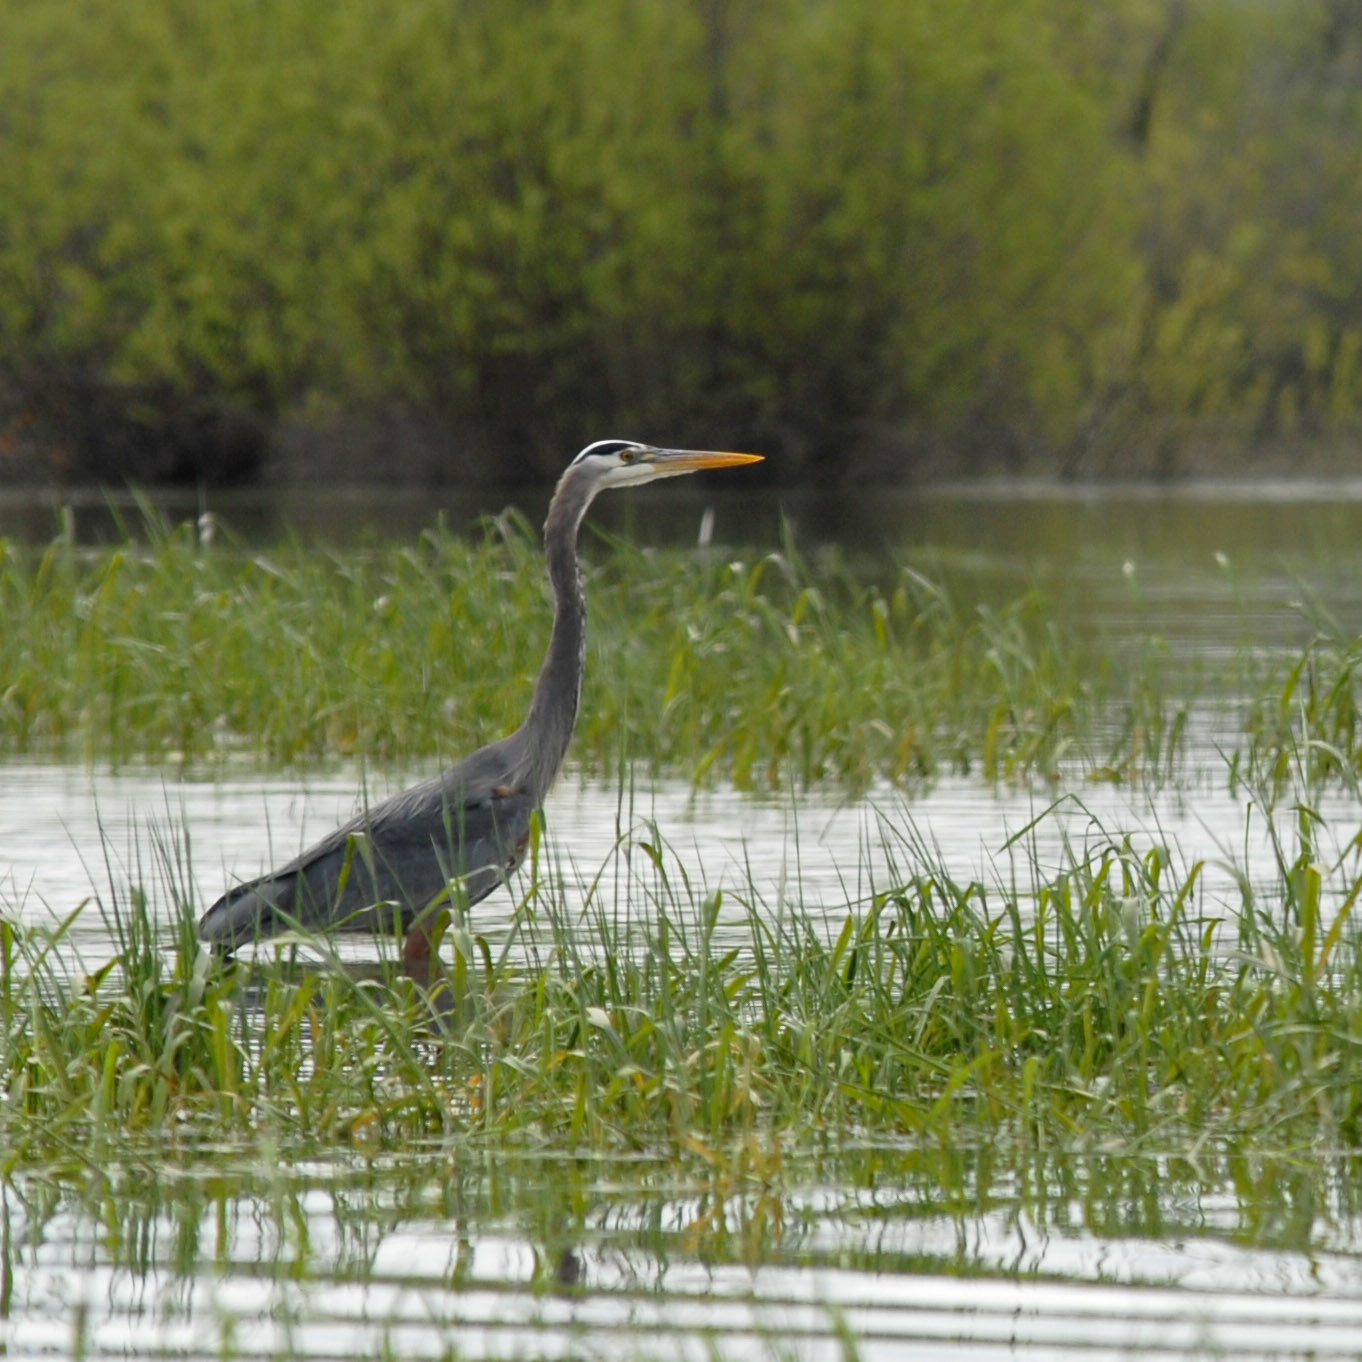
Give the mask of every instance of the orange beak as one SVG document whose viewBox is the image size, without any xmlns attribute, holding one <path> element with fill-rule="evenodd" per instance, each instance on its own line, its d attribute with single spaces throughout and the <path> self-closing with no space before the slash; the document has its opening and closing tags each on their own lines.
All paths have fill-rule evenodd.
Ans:
<svg viewBox="0 0 1362 1362">
<path fill-rule="evenodd" d="M 657 448 L 650 451 L 649 460 L 660 472 L 675 473 L 685 473 L 707 469 L 738 466 L 762 461 L 764 456 L 758 454 L 731 452 L 682 450 Z"/>
</svg>

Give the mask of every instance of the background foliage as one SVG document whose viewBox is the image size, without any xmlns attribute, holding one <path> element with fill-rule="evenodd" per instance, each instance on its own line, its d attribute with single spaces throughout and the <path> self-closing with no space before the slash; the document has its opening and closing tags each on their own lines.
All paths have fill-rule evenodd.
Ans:
<svg viewBox="0 0 1362 1362">
<path fill-rule="evenodd" d="M 883 472 L 1047 464 L 1072 472 L 1167 470 L 1213 463 L 1217 448 L 1318 451 L 1355 433 L 1362 392 L 1362 5 L 1356 0 L 789 0 L 406 0 L 298 0 L 290 5 L 0 1 L 0 452 L 37 437 L 77 470 L 149 476 L 238 476 L 257 467 L 281 422 L 324 430 L 354 419 L 427 423 L 447 440 L 443 465 L 468 474 L 558 467 L 564 450 L 603 430 L 781 451 L 783 470 L 839 479 L 853 450 Z"/>
</svg>

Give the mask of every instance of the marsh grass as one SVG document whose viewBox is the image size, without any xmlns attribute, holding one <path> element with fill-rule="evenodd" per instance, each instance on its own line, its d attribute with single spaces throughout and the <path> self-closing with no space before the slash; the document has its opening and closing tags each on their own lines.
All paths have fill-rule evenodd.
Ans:
<svg viewBox="0 0 1362 1362">
<path fill-rule="evenodd" d="M 392 963 L 361 971 L 317 947 L 285 943 L 231 964 L 211 959 L 194 942 L 192 886 L 182 842 L 168 832 L 154 838 L 146 885 L 109 886 L 80 911 L 105 913 L 113 947 L 108 959 L 73 961 L 70 917 L 49 927 L 0 924 L 1 1172 L 87 1170 L 108 1159 L 209 1165 L 227 1149 L 285 1159 L 437 1148 L 454 1157 L 499 1153 L 674 1157 L 739 1178 L 777 1177 L 783 1160 L 878 1141 L 920 1148 L 1222 1156 L 1247 1150 L 1312 1160 L 1357 1146 L 1362 1118 L 1362 938 L 1353 918 L 1362 880 L 1356 845 L 1322 865 L 1317 821 L 1296 809 L 1272 824 L 1279 869 L 1274 883 L 1253 885 L 1242 866 L 1179 865 L 1171 850 L 1091 828 L 1049 871 L 1018 834 L 1007 874 L 960 884 L 901 819 L 887 816 L 860 876 L 864 887 L 839 902 L 804 903 L 795 887 L 770 903 L 755 883 L 709 886 L 681 864 L 654 827 L 641 827 L 621 843 L 627 889 L 569 900 L 547 845 L 526 884 L 513 940 L 493 945 L 468 922 L 451 932 L 444 978 L 415 982 Z"/>
<path fill-rule="evenodd" d="M 1362 1130 L 1362 940 L 1355 924 L 1362 841 L 1345 830 L 1330 852 L 1320 794 L 1339 784 L 1359 799 L 1358 645 L 1323 619 L 1305 652 L 1259 679 L 1227 776 L 1271 838 L 1276 873 L 1256 884 L 1234 852 L 1184 865 L 1174 849 L 1097 825 L 1050 865 L 1024 830 L 989 877 L 962 882 L 896 809 L 887 812 L 842 896 L 806 901 L 797 875 L 774 887 L 749 874 L 711 885 L 621 803 L 619 874 L 600 874 L 583 900 L 550 838 L 538 843 L 509 939 L 489 941 L 473 916 L 450 929 L 444 978 L 415 981 L 387 960 L 361 971 L 314 942 L 285 942 L 229 965 L 200 952 L 189 836 L 171 820 L 136 848 L 125 871 L 107 849 L 88 902 L 60 922 L 0 919 L 0 1171 L 91 1168 L 110 1158 L 196 1167 L 228 1150 L 290 1158 L 427 1149 L 675 1158 L 740 1178 L 776 1177 L 783 1160 L 876 1141 L 939 1151 L 1231 1154 L 1245 1149 L 1304 1159 L 1354 1146 Z M 154 525 L 146 539 L 87 554 L 65 536 L 32 555 L 6 544 L 0 564 L 0 744 L 10 751 L 126 761 L 169 756 L 194 767 L 236 760 L 303 765 L 356 754 L 377 761 L 463 750 L 517 722 L 538 664 L 550 615 L 537 542 L 523 522 L 502 517 L 472 540 L 429 531 L 411 548 L 257 554 Z M 792 543 L 755 561 L 647 552 L 614 542 L 590 570 L 594 653 L 575 756 L 587 770 L 664 770 L 751 787 L 917 782 L 948 768 L 1026 780 L 1069 768 L 1099 779 L 1171 779 L 1182 759 L 1190 701 L 1166 680 L 1159 641 L 1119 654 L 1065 632 L 1035 594 L 1000 608 L 961 601 L 910 566 L 867 584 L 834 556 L 806 562 Z M 108 955 L 79 958 L 78 914 L 103 914 Z"/>
<path fill-rule="evenodd" d="M 551 608 L 536 534 L 517 515 L 500 516 L 469 539 L 432 529 L 409 547 L 363 547 L 328 553 L 293 545 L 255 553 L 221 535 L 205 546 L 191 526 L 168 527 L 149 514 L 138 534 L 111 548 L 84 551 L 65 533 L 40 550 L 0 543 L 0 753 L 121 764 L 146 760 L 206 771 L 231 761 L 299 768 L 352 758 L 376 764 L 451 757 L 512 729 L 523 715 L 548 636 Z M 833 553 L 806 560 L 792 541 L 755 560 L 587 543 L 592 650 L 573 760 L 592 773 L 611 772 L 621 751 L 654 770 L 756 790 L 834 780 L 854 793 L 885 780 L 908 785 L 954 769 L 1001 780 L 1045 777 L 1072 766 L 1114 779 L 1167 777 L 1183 751 L 1188 700 L 1165 683 L 1167 653 L 1157 639 L 1118 650 L 1060 627 L 1044 597 L 1032 591 L 1000 606 L 968 601 L 911 566 L 890 565 L 869 583 Z"/>
</svg>

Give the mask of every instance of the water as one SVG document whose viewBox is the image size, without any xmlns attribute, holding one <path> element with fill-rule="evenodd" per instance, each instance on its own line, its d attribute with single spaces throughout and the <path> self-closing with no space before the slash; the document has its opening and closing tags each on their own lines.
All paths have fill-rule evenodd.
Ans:
<svg viewBox="0 0 1362 1362">
<path fill-rule="evenodd" d="M 708 1178 L 647 1157 L 593 1161 L 494 1150 L 477 1159 L 433 1144 L 389 1163 L 358 1148 L 303 1167 L 181 1163 L 172 1149 L 154 1166 L 19 1173 L 0 1183 L 0 1348 L 7 1356 L 740 1358 L 1356 1356 L 1362 1331 L 1362 1217 L 1351 1160 L 1301 1167 L 1287 1155 L 1137 1158 L 1040 1151 L 1000 1167 L 989 1150 L 865 1147 L 845 1135 L 774 1177 Z M 740 947 L 747 890 L 772 914 L 793 903 L 838 930 L 848 907 L 923 863 L 1010 888 L 1129 834 L 1137 851 L 1166 845 L 1182 870 L 1205 860 L 1204 910 L 1233 912 L 1240 881 L 1280 879 L 1260 813 L 1231 789 L 1216 748 L 1224 715 L 1197 715 L 1186 779 L 1161 790 L 1081 783 L 1025 790 L 951 777 L 915 799 L 885 789 L 851 805 L 825 793 L 763 800 L 651 782 L 631 795 L 566 776 L 548 805 L 552 873 L 573 897 L 622 898 L 642 859 L 632 843 L 664 837 L 672 863 L 731 904 L 719 927 Z M 811 538 L 842 542 L 873 558 L 906 544 L 991 595 L 1039 582 L 1079 624 L 1114 635 L 1156 629 L 1180 657 L 1213 661 L 1251 636 L 1263 647 L 1299 647 L 1323 611 L 1349 631 L 1362 627 L 1362 490 L 1295 485 L 1258 500 L 1156 493 L 1108 498 L 1046 488 L 803 502 L 720 503 L 719 536 L 770 546 L 783 508 Z M 0 905 L 31 922 L 58 919 L 127 880 L 154 880 L 157 839 L 189 843 L 194 895 L 203 907 L 228 884 L 285 859 L 356 809 L 362 773 L 175 782 L 156 772 L 108 772 L 18 763 L 0 781 Z M 1338 792 L 1322 800 L 1322 861 L 1356 871 L 1357 807 Z M 81 912 L 67 941 L 73 968 L 97 968 L 113 948 L 94 905 Z M 477 906 L 477 926 L 495 943 L 527 940 L 505 892 Z M 667 530 L 633 509 L 635 530 L 688 538 L 706 501 L 698 499 Z M 343 534 L 373 507 L 332 514 L 329 531 Z M 401 775 L 370 776 L 367 797 L 380 798 Z"/>
<path fill-rule="evenodd" d="M 373 1357 L 835 1358 L 1076 1356 L 1235 1357 L 1355 1356 L 1362 1311 L 1361 1219 L 1326 1195 L 1295 1210 L 1295 1229 L 1243 1245 L 1252 1211 L 1176 1160 L 1078 1159 L 1026 1168 L 1024 1193 L 1014 1175 L 991 1178 L 982 1154 L 934 1163 L 908 1151 L 874 1150 L 877 1186 L 810 1183 L 792 1194 L 681 1184 L 665 1164 L 603 1168 L 568 1160 L 489 1171 L 452 1168 L 434 1146 L 420 1178 L 394 1178 L 359 1159 L 273 1173 L 225 1170 L 212 1186 L 201 1180 L 114 1178 L 87 1195 L 34 1195 L 22 1184 L 0 1192 L 8 1267 L 0 1324 L 8 1356 Z"/>
</svg>

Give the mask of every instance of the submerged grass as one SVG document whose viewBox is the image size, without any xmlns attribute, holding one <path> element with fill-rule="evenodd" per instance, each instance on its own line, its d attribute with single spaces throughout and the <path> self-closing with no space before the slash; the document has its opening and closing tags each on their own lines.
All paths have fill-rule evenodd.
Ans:
<svg viewBox="0 0 1362 1362">
<path fill-rule="evenodd" d="M 544 856 L 519 908 L 515 939 L 494 945 L 465 924 L 453 933 L 453 968 L 432 987 L 386 967 L 363 974 L 330 958 L 305 966 L 294 946 L 226 966 L 198 950 L 182 849 L 168 836 L 156 846 L 154 899 L 174 904 L 174 921 L 160 927 L 141 888 L 111 889 L 83 910 L 106 912 L 116 953 L 71 972 L 70 920 L 49 929 L 0 922 L 0 1172 L 94 1168 L 106 1159 L 210 1161 L 231 1148 L 296 1158 L 356 1148 L 374 1153 L 438 1144 L 445 1149 L 681 1157 L 745 1177 L 774 1176 L 783 1158 L 879 1140 L 942 1152 L 965 1147 L 1218 1157 L 1247 1150 L 1316 1160 L 1355 1147 L 1362 1136 L 1362 937 L 1353 918 L 1362 880 L 1356 842 L 1331 866 L 1320 866 L 1318 828 L 1303 814 L 1276 838 L 1278 881 L 1256 886 L 1235 866 L 1177 865 L 1168 849 L 1094 831 L 1057 868 L 962 885 L 931 857 L 905 822 L 885 821 L 869 893 L 841 904 L 763 901 L 755 883 L 722 889 L 694 882 L 652 829 L 631 841 L 627 893 L 571 906 Z"/>
<path fill-rule="evenodd" d="M 551 610 L 536 534 L 520 518 L 505 515 L 471 538 L 430 530 L 414 545 L 324 553 L 295 546 L 257 552 L 153 521 L 142 539 L 87 552 L 63 535 L 41 550 L 0 543 L 0 754 L 124 763 L 147 759 L 203 768 L 231 759 L 298 768 L 352 756 L 374 763 L 448 757 L 506 732 L 522 717 L 547 639 Z M 835 779 L 854 792 L 882 779 L 909 784 L 946 770 L 977 771 L 992 779 L 1052 775 L 1066 761 L 1117 778 L 1165 774 L 1177 765 L 1189 703 L 1163 683 L 1167 655 L 1156 640 L 1117 651 L 1062 628 L 1035 592 L 1000 607 L 958 603 L 946 587 L 903 565 L 869 585 L 832 554 L 807 562 L 789 542 L 779 552 L 737 562 L 712 553 L 654 553 L 613 542 L 589 572 L 593 651 L 573 759 L 591 771 L 609 771 L 621 751 L 658 770 L 755 789 Z"/>
</svg>

